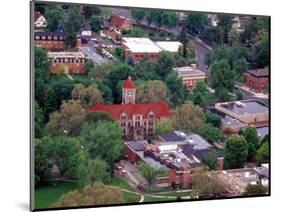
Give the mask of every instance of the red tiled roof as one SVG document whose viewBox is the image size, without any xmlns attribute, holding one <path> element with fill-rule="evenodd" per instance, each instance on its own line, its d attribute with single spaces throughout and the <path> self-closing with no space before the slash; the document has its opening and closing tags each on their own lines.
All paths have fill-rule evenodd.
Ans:
<svg viewBox="0 0 281 212">
<path fill-rule="evenodd" d="M 120 115 L 124 112 L 130 118 L 135 114 L 143 114 L 145 119 L 147 117 L 148 113 L 152 111 L 156 117 L 157 118 L 162 117 L 166 117 L 170 116 L 170 109 L 165 102 L 160 102 L 158 103 L 137 104 L 122 104 L 106 105 L 98 104 L 90 106 L 89 110 L 93 112 L 100 111 L 109 112 L 107 113 L 111 114 L 112 118 L 116 120 L 120 119 Z"/>
<path fill-rule="evenodd" d="M 113 15 L 109 24 L 109 26 L 115 27 L 118 28 L 122 28 L 123 26 L 126 22 L 130 25 L 131 25 L 130 21 L 126 19 L 127 18 L 121 16 Z"/>
<path fill-rule="evenodd" d="M 123 83 L 123 88 L 130 89 L 136 88 L 135 87 L 135 85 L 130 76 L 129 76 L 127 80 Z"/>
<path fill-rule="evenodd" d="M 36 13 L 35 11 L 34 17 L 34 21 L 36 21 L 39 17 L 43 16 L 45 18 L 43 14 L 41 14 L 38 10 Z"/>
</svg>

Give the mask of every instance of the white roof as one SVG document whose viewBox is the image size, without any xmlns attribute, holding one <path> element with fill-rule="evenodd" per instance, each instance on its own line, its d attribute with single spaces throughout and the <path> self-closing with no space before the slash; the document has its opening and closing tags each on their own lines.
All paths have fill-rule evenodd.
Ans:
<svg viewBox="0 0 281 212">
<path fill-rule="evenodd" d="M 47 52 L 47 57 L 50 58 L 83 58 L 86 56 L 81 52 Z"/>
<path fill-rule="evenodd" d="M 202 71 L 196 68 L 194 68 L 190 66 L 186 66 L 184 67 L 177 67 L 173 69 L 173 70 L 177 72 L 180 77 L 195 76 L 205 76 L 206 74 Z"/>
<path fill-rule="evenodd" d="M 182 43 L 177 41 L 156 41 L 158 42 L 154 42 L 163 50 L 161 51 L 177 52 L 178 52 L 179 47 L 183 44 Z"/>
<path fill-rule="evenodd" d="M 161 51 L 160 47 L 159 47 L 152 41 L 148 38 L 140 38 L 130 37 L 127 37 L 123 38 L 124 42 L 123 43 L 129 48 L 131 52 L 144 52 L 153 53 L 157 53 Z"/>
<path fill-rule="evenodd" d="M 91 31 L 82 31 L 81 35 L 84 36 L 91 36 Z"/>
</svg>

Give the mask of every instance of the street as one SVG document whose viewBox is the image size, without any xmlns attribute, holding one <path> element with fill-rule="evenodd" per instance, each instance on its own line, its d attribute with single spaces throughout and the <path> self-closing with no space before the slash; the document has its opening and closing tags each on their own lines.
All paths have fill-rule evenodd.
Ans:
<svg viewBox="0 0 281 212">
<path fill-rule="evenodd" d="M 97 53 L 94 47 L 87 46 L 85 47 L 81 47 L 79 48 L 86 56 L 87 57 L 95 62 L 95 63 L 100 64 L 108 61 L 100 55 L 98 54 Z"/>
</svg>

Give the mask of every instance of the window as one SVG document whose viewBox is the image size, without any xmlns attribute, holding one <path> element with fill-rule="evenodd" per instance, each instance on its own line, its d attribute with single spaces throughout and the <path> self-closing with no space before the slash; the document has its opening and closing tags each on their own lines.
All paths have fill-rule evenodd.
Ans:
<svg viewBox="0 0 281 212">
<path fill-rule="evenodd" d="M 41 38 L 42 40 L 46 40 L 46 36 L 42 36 Z"/>
<path fill-rule="evenodd" d="M 48 36 L 47 38 L 48 40 L 52 40 L 52 36 Z"/>
<path fill-rule="evenodd" d="M 127 118 L 127 116 L 124 112 L 122 115 L 121 113 L 120 119 L 122 120 L 126 120 Z"/>
</svg>

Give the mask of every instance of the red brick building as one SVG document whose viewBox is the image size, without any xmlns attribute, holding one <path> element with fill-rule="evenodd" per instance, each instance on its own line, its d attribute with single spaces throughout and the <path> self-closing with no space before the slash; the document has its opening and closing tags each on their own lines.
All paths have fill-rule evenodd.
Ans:
<svg viewBox="0 0 281 212">
<path fill-rule="evenodd" d="M 118 121 L 122 130 L 123 136 L 129 138 L 137 140 L 141 140 L 145 138 L 152 137 L 155 132 L 155 127 L 157 122 L 167 119 L 170 115 L 170 109 L 165 102 L 161 102 L 157 103 L 137 104 L 135 102 L 136 88 L 133 82 L 129 76 L 128 79 L 124 82 L 122 90 L 122 104 L 106 105 L 98 104 L 90 106 L 90 111 L 94 112 L 98 111 L 102 111 L 106 112 L 110 114 L 114 120 Z"/>
<path fill-rule="evenodd" d="M 125 31 L 131 29 L 133 27 L 131 22 L 129 20 L 122 16 L 113 15 L 108 25 L 110 27 L 115 28 L 113 29 L 118 29 L 120 31 Z"/>
<path fill-rule="evenodd" d="M 84 74 L 85 72 L 84 63 L 85 65 L 85 57 L 83 53 L 81 52 L 48 52 L 47 55 L 48 58 L 51 63 L 50 73 L 53 74 L 63 73 L 76 74 Z"/>
<path fill-rule="evenodd" d="M 50 50 L 63 50 L 64 48 L 65 34 L 62 32 L 34 32 L 34 41 L 36 46 Z"/>
<path fill-rule="evenodd" d="M 248 70 L 244 75 L 244 85 L 250 88 L 250 90 L 251 90 L 258 93 L 263 92 L 267 93 L 269 88 L 269 69 L 270 68 L 266 67 L 262 69 L 258 69 Z"/>
</svg>

